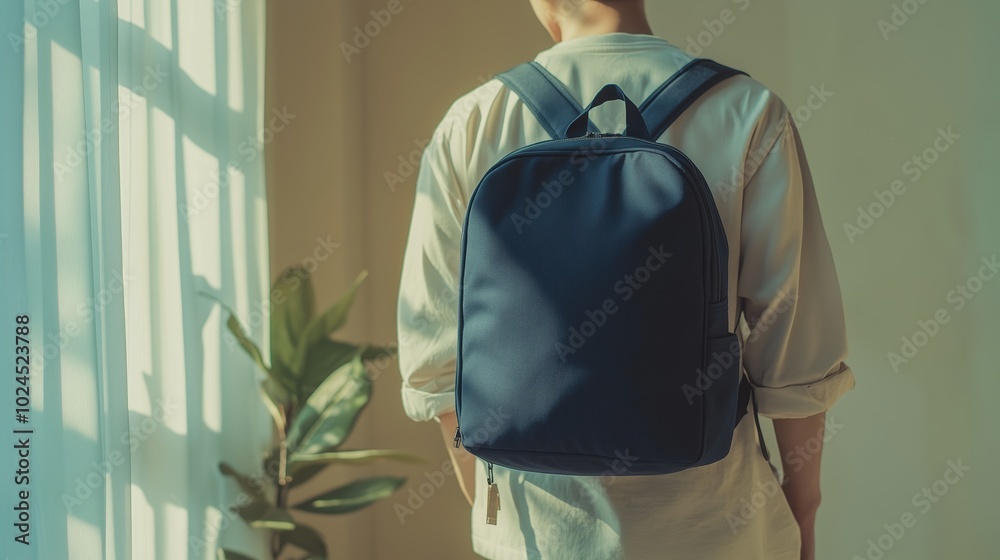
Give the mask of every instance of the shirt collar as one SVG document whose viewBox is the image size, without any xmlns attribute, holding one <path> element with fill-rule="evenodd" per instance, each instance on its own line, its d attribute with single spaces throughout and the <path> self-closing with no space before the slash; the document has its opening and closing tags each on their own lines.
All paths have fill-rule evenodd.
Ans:
<svg viewBox="0 0 1000 560">
<path fill-rule="evenodd" d="M 584 36 L 557 43 L 545 52 L 555 53 L 574 50 L 628 50 L 638 48 L 644 48 L 670 45 L 667 41 L 654 35 L 638 34 L 616 32 L 605 34 Z"/>
</svg>

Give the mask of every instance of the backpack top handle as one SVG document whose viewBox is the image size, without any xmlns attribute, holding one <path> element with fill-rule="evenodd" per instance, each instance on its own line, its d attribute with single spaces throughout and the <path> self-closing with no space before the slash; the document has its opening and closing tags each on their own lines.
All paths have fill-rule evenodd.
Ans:
<svg viewBox="0 0 1000 560">
<path fill-rule="evenodd" d="M 565 134 L 565 138 L 575 138 L 585 135 L 590 124 L 590 111 L 599 106 L 609 101 L 618 100 L 624 102 L 626 111 L 626 125 L 625 136 L 646 140 L 650 138 L 648 130 L 642 114 L 638 107 L 632 102 L 617 84 L 608 84 L 601 89 L 592 102 L 568 127 Z"/>
</svg>

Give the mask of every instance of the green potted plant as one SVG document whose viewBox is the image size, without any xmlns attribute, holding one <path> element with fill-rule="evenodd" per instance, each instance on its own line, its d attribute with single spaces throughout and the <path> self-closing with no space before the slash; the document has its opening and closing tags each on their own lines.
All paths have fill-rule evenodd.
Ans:
<svg viewBox="0 0 1000 560">
<path fill-rule="evenodd" d="M 261 472 L 250 475 L 241 473 L 226 463 L 219 464 L 220 472 L 235 480 L 247 497 L 234 509 L 251 527 L 272 530 L 271 552 L 276 559 L 289 544 L 307 552 L 306 559 L 327 558 L 327 549 L 317 530 L 293 520 L 291 510 L 333 515 L 350 513 L 391 495 L 406 482 L 404 477 L 383 476 L 363 478 L 289 505 L 289 490 L 315 476 L 328 466 L 365 463 L 382 459 L 421 462 L 416 456 L 393 450 L 346 450 L 341 448 L 371 397 L 373 387 L 367 366 L 373 361 L 391 357 L 395 351 L 393 346 L 357 345 L 330 338 L 345 324 L 357 291 L 367 274 L 360 274 L 347 292 L 319 315 L 314 311 L 314 297 L 309 272 L 300 266 L 285 271 L 272 286 L 270 317 L 270 362 L 266 361 L 258 345 L 248 337 L 230 309 L 226 326 L 238 344 L 265 374 L 261 387 L 261 396 L 275 426 L 277 445 L 265 456 Z M 227 550 L 219 550 L 219 559 L 242 560 L 246 556 Z"/>
</svg>

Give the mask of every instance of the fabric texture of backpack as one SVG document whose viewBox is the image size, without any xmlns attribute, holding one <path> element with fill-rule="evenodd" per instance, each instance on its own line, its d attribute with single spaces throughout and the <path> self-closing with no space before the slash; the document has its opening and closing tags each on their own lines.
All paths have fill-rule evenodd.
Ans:
<svg viewBox="0 0 1000 560">
<path fill-rule="evenodd" d="M 469 200 L 461 244 L 456 402 L 459 425 L 454 442 L 488 463 L 491 485 L 493 464 L 519 470 L 570 475 L 646 475 L 670 473 L 719 461 L 729 453 L 734 430 L 754 395 L 741 369 L 739 339 L 728 330 L 728 242 L 713 196 L 702 173 L 679 149 L 655 142 L 682 112 L 716 84 L 741 72 L 698 58 L 676 73 L 638 108 L 616 84 L 606 85 L 585 110 L 580 107 L 562 84 L 537 63 L 526 63 L 498 77 L 525 102 L 552 139 L 518 149 L 501 159 L 484 176 Z M 590 110 L 612 99 L 624 102 L 628 122 L 624 134 L 600 134 L 589 120 Z"/>
</svg>

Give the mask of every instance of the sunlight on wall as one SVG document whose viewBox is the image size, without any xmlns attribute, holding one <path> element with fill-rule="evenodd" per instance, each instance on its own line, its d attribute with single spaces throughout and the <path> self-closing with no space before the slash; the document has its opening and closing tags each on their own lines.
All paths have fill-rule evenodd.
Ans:
<svg viewBox="0 0 1000 560">
<path fill-rule="evenodd" d="M 179 68 L 200 88 L 211 95 L 217 95 L 217 72 L 215 54 L 215 31 L 214 2 L 194 0 L 178 0 L 177 4 L 177 20 L 184 23 L 184 32 L 178 40 L 177 51 L 179 58 Z"/>
<path fill-rule="evenodd" d="M 227 88 L 228 94 L 227 99 L 230 109 L 237 112 L 243 112 L 245 107 L 244 91 L 245 76 L 243 71 L 244 61 L 244 46 L 240 38 L 240 30 L 243 23 L 239 11 L 231 9 L 228 4 L 224 6 L 225 10 L 219 10 L 219 2 L 214 2 L 217 12 L 222 14 L 226 21 L 227 31 L 226 35 L 227 43 L 225 52 L 228 57 L 227 66 L 229 68 Z"/>
<path fill-rule="evenodd" d="M 61 376 L 62 392 L 80 399 L 63 411 L 63 425 L 93 442 L 98 441 L 98 402 L 97 386 L 93 383 L 95 342 L 93 330 L 84 325 L 84 310 L 95 305 L 93 276 L 89 275 L 58 283 L 58 306 L 60 310 L 57 339 L 62 350 L 57 359 L 49 363 L 49 374 Z M 87 148 L 80 149 L 80 142 L 90 142 L 79 134 L 86 126 L 82 118 L 53 119 L 53 128 L 55 181 L 53 202 L 54 243 L 48 247 L 54 254 L 44 255 L 50 266 L 55 263 L 70 270 L 91 271 L 91 226 L 88 219 L 80 216 L 79 209 L 91 207 L 88 190 L 80 186 L 87 184 Z M 52 44 L 51 71 L 73 80 L 82 80 L 82 65 L 79 57 L 57 44 Z M 72 91 L 60 91 L 54 87 L 52 105 L 62 105 L 71 101 L 58 97 L 74 95 Z M 73 338 L 72 344 L 62 342 Z M 70 337 L 70 327 L 75 334 Z M 54 107 L 51 114 L 57 114 Z"/>
<path fill-rule="evenodd" d="M 146 6 L 146 2 L 128 2 L 119 8 L 118 13 L 118 17 L 121 22 L 127 23 L 139 29 L 146 30 L 146 15 L 145 10 Z"/>
<path fill-rule="evenodd" d="M 222 203 L 231 208 L 249 209 L 250 202 L 247 193 L 247 179 L 245 174 L 241 171 L 232 167 L 227 167 L 226 172 L 227 181 L 225 190 L 221 191 L 219 197 Z M 247 247 L 241 246 L 231 248 L 233 258 L 235 262 L 232 273 L 235 278 L 244 278 L 253 273 L 246 264 L 252 260 Z M 228 226 L 229 230 L 228 235 L 235 236 L 246 230 L 253 217 L 241 211 L 235 212 L 228 216 L 228 224 L 223 223 L 223 227 Z M 236 282 L 233 287 L 234 293 L 238 301 L 251 301 L 245 282 Z M 254 311 L 253 307 L 245 309 L 238 309 L 240 313 L 247 317 Z"/>
<path fill-rule="evenodd" d="M 149 9 L 145 14 L 145 28 L 150 38 L 159 43 L 168 50 L 173 50 L 173 29 L 174 25 L 172 9 L 172 2 L 146 2 L 128 1 L 128 10 L 119 9 L 120 13 L 126 11 L 131 12 L 131 20 L 138 19 L 139 14 Z M 144 8 L 138 8 L 140 4 Z"/>
<path fill-rule="evenodd" d="M 221 376 L 209 373 L 201 376 L 201 388 L 203 401 L 201 408 L 201 413 L 205 428 L 216 434 L 222 434 L 222 409 L 217 404 L 225 398 L 222 386 Z M 221 370 L 222 364 L 221 353 L 227 351 L 227 347 L 216 344 L 218 333 L 222 330 L 221 317 L 223 310 L 214 308 L 210 316 L 205 321 L 201 334 L 202 345 L 201 366 L 203 372 L 216 372 Z"/>
<path fill-rule="evenodd" d="M 220 255 L 223 241 L 218 235 L 220 212 L 219 198 L 232 186 L 226 184 L 228 178 L 223 172 L 218 156 L 209 152 L 202 146 L 193 141 L 188 134 L 182 134 L 179 158 L 183 161 L 184 175 L 182 184 L 186 186 L 184 198 L 185 204 L 178 203 L 181 220 L 186 220 L 192 240 L 197 240 L 192 249 L 195 254 L 192 265 L 192 272 L 213 287 L 218 288 L 221 284 L 222 263 L 218 259 L 198 258 L 202 255 Z"/>
</svg>

